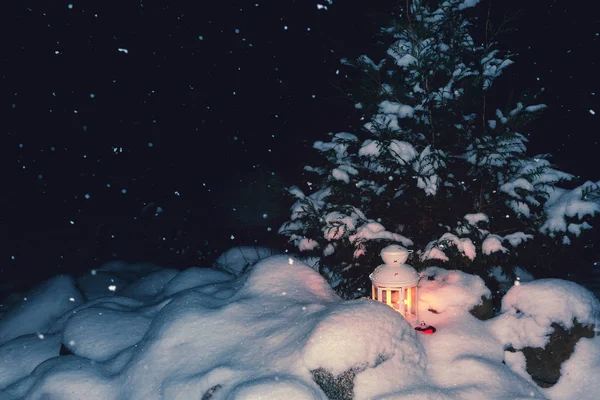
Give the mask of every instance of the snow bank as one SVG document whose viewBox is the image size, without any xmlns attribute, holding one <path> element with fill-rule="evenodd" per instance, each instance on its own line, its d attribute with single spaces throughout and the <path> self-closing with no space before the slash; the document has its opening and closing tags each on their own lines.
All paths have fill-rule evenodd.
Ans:
<svg viewBox="0 0 600 400">
<path fill-rule="evenodd" d="M 70 279 L 61 276 L 30 292 L 27 305 L 15 303 L 0 320 L 6 341 L 0 348 L 0 399 L 41 398 L 118 400 L 187 399 L 326 399 L 325 386 L 336 384 L 320 382 L 316 374 L 328 374 L 338 386 L 345 376 L 344 390 L 357 400 L 366 399 L 569 399 L 594 400 L 599 389 L 597 377 L 600 371 L 600 338 L 580 340 L 571 359 L 562 365 L 563 376 L 551 390 L 540 390 L 526 373 L 523 354 L 504 352 L 506 341 L 530 343 L 548 330 L 534 329 L 553 321 L 568 323 L 575 316 L 582 323 L 597 321 L 598 301 L 578 286 L 564 281 L 546 280 L 516 286 L 506 295 L 502 316 L 483 322 L 470 315 L 469 310 L 490 294 L 480 278 L 461 272 L 432 267 L 424 271 L 420 284 L 419 317 L 437 328 L 435 335 L 418 335 L 410 324 L 388 305 L 365 299 L 342 301 L 315 270 L 298 260 L 284 256 L 274 256 L 261 261 L 239 276 L 211 269 L 193 268 L 181 272 L 114 265 L 87 278 L 86 293 L 101 294 L 102 285 L 124 282 L 124 286 L 83 303 Z M 58 356 L 61 345 L 74 354 Z"/>
<path fill-rule="evenodd" d="M 368 399 L 387 392 L 400 390 L 424 383 L 425 357 L 412 326 L 390 307 L 370 300 L 342 301 L 319 274 L 299 261 L 281 255 L 257 263 L 248 274 L 225 280 L 222 272 L 194 269 L 174 275 L 172 270 L 155 271 L 110 297 L 98 298 L 80 306 L 58 319 L 51 328 L 56 333 L 44 339 L 24 336 L 0 347 L 0 354 L 9 354 L 16 361 L 23 355 L 22 367 L 13 372 L 0 370 L 0 387 L 5 398 L 50 398 L 73 399 L 89 398 L 116 399 L 181 399 L 198 398 L 211 393 L 214 399 L 284 398 L 307 399 L 324 399 L 324 394 L 311 375 L 312 370 L 323 368 L 336 375 L 352 369 L 356 373 L 354 388 L 355 399 Z M 22 346 L 25 340 L 38 340 L 35 360 L 27 356 L 28 350 Z M 57 357 L 61 341 L 75 355 Z M 411 375 L 410 380 L 396 378 Z"/>
</svg>

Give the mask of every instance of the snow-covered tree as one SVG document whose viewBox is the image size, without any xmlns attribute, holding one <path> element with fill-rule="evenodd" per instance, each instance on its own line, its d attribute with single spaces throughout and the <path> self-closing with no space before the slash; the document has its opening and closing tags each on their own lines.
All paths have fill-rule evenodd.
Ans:
<svg viewBox="0 0 600 400">
<path fill-rule="evenodd" d="M 328 140 L 315 142 L 314 147 L 322 156 L 316 164 L 305 167 L 306 174 L 314 173 L 301 187 L 295 186 L 289 191 L 297 200 L 292 208 L 290 219 L 279 229 L 299 251 L 320 257 L 320 268 L 334 286 L 347 296 L 361 294 L 357 289 L 367 287 L 367 275 L 379 262 L 379 249 L 393 241 L 415 247 L 418 258 L 412 263 L 424 265 L 444 263 L 486 276 L 491 267 L 501 265 L 510 274 L 521 249 L 544 246 L 547 254 L 552 243 L 569 244 L 592 226 L 589 220 L 600 212 L 600 182 L 586 182 L 574 188 L 572 175 L 556 169 L 548 160 L 548 155 L 528 155 L 524 126 L 547 107 L 542 104 L 530 104 L 530 99 L 496 108 L 494 85 L 513 61 L 510 52 L 501 51 L 496 42 L 477 43 L 471 35 L 472 24 L 466 13 L 479 0 L 443 0 L 433 6 L 421 0 L 413 0 L 390 26 L 380 29 L 387 48 L 375 57 L 363 55 L 353 60 L 341 59 L 342 63 L 361 78 L 361 89 L 349 95 L 361 115 L 363 126 L 351 133 L 345 132 L 330 134 Z"/>
</svg>

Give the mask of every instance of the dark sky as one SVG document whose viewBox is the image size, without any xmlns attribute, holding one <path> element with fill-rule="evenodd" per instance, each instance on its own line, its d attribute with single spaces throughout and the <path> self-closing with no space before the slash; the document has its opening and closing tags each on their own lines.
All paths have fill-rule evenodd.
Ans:
<svg viewBox="0 0 600 400">
<path fill-rule="evenodd" d="M 6 174 L 2 199 L 2 257 L 0 261 L 0 281 L 20 280 L 94 267 L 112 257 L 179 264 L 163 254 L 187 247 L 189 255 L 183 264 L 194 264 L 200 250 L 205 255 L 224 246 L 268 238 L 276 231 L 287 204 L 280 202 L 275 189 L 294 182 L 310 154 L 310 145 L 331 131 L 346 130 L 352 115 L 352 106 L 337 89 L 341 82 L 339 58 L 371 51 L 375 21 L 369 15 L 388 12 L 397 2 L 375 0 L 367 2 L 292 0 L 264 1 L 22 1 L 4 4 L 1 15 L 0 116 Z M 492 17 L 498 22 L 504 14 L 520 16 L 512 25 L 516 30 L 500 38 L 502 46 L 518 54 L 504 81 L 515 93 L 543 91 L 539 99 L 551 107 L 540 120 L 530 127 L 532 152 L 550 152 L 563 169 L 589 179 L 600 180 L 599 156 L 600 80 L 597 73 L 600 56 L 600 14 L 571 1 L 526 2 L 511 0 L 491 2 Z M 488 1 L 482 0 L 481 10 L 487 10 Z"/>
</svg>

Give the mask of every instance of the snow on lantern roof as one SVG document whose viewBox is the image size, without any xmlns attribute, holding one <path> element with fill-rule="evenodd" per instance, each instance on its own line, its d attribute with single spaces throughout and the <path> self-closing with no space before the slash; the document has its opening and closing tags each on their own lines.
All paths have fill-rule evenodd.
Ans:
<svg viewBox="0 0 600 400">
<path fill-rule="evenodd" d="M 412 251 L 405 248 L 399 245 L 392 245 L 385 248 L 381 251 L 381 255 L 385 263 L 377 267 L 369 276 L 373 283 L 378 286 L 416 286 L 419 280 L 419 276 L 416 270 L 409 265 L 404 263 Z"/>
<path fill-rule="evenodd" d="M 373 283 L 379 286 L 401 286 L 399 287 L 408 286 L 416 286 L 419 280 L 419 276 L 415 269 L 409 265 L 405 264 L 382 264 L 375 269 L 374 272 L 369 275 Z"/>
<path fill-rule="evenodd" d="M 401 264 L 405 263 L 408 258 L 408 256 L 413 250 L 408 250 L 404 247 L 399 245 L 391 245 L 386 247 L 382 250 L 380 254 L 385 264 Z"/>
</svg>

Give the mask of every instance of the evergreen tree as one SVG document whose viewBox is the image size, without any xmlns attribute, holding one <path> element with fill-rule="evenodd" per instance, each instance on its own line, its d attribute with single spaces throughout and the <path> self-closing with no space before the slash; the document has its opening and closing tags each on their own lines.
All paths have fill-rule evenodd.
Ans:
<svg viewBox="0 0 600 400">
<path fill-rule="evenodd" d="M 289 190 L 296 199 L 290 218 L 280 229 L 294 247 L 305 254 L 320 257 L 320 270 L 344 296 L 353 297 L 361 294 L 360 288 L 368 287 L 368 274 L 379 262 L 379 250 L 392 242 L 415 247 L 417 258 L 410 261 L 418 266 L 435 264 L 476 273 L 487 279 L 491 267 L 500 266 L 511 278 L 519 259 L 535 266 L 538 259 L 524 254 L 550 254 L 552 244 L 569 244 L 591 228 L 590 219 L 600 212 L 600 183 L 587 182 L 570 190 L 559 187 L 575 177 L 555 168 L 545 155 L 527 155 L 527 139 L 521 130 L 547 106 L 540 104 L 530 104 L 528 99 L 500 108 L 491 108 L 496 81 L 513 62 L 511 54 L 500 50 L 494 41 L 480 45 L 471 36 L 472 25 L 465 12 L 479 0 L 444 0 L 434 5 L 414 0 L 391 26 L 380 29 L 387 48 L 376 59 L 363 55 L 354 60 L 342 59 L 342 63 L 361 75 L 361 90 L 350 94 L 365 123 L 356 133 L 343 132 L 330 135 L 329 141 L 317 141 L 313 147 L 321 154 L 320 163 L 304 168 L 315 175 L 303 188 L 294 187 Z"/>
</svg>

